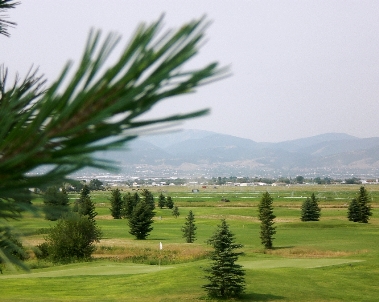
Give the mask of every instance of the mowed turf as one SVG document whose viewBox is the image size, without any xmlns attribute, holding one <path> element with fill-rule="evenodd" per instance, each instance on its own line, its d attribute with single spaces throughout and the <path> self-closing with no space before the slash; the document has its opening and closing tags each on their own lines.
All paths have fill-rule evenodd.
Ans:
<svg viewBox="0 0 379 302">
<path fill-rule="evenodd" d="M 206 242 L 222 218 L 226 219 L 238 243 L 244 244 L 239 262 L 246 270 L 246 293 L 240 300 L 247 301 L 378 301 L 379 261 L 379 234 L 378 187 L 370 186 L 373 198 L 374 213 L 369 224 L 360 224 L 347 221 L 346 214 L 349 198 L 359 190 L 359 186 L 334 187 L 322 186 L 301 186 L 292 188 L 272 189 L 277 230 L 274 242 L 275 249 L 266 252 L 261 246 L 259 236 L 259 222 L 257 218 L 257 205 L 260 198 L 244 198 L 251 196 L 259 197 L 263 191 L 257 192 L 257 188 L 232 188 L 230 192 L 209 191 L 200 190 L 196 195 L 196 201 L 173 201 L 179 205 L 180 217 L 174 218 L 169 209 L 158 209 L 152 233 L 147 240 L 137 241 L 129 234 L 126 220 L 114 220 L 109 216 L 109 192 L 96 192 L 97 220 L 104 233 L 104 238 L 99 244 L 93 262 L 54 266 L 31 259 L 28 264 L 35 268 L 26 274 L 21 271 L 13 272 L 7 269 L 0 277 L 1 301 L 200 301 L 207 298 L 202 286 L 207 282 L 203 269 L 210 264 L 206 257 L 210 249 Z M 29 214 L 22 221 L 12 223 L 20 230 L 25 242 L 31 245 L 43 241 L 43 229 L 55 224 Z M 320 222 L 300 222 L 300 206 L 305 197 L 317 191 L 319 196 L 326 196 L 321 202 L 322 215 Z M 197 240 L 192 244 L 185 243 L 180 229 L 189 210 L 194 211 L 197 228 Z M 188 197 L 195 195 L 181 187 L 176 193 L 172 187 L 166 194 Z M 232 197 L 230 203 L 220 202 L 220 194 Z M 159 250 L 160 241 L 163 245 L 163 250 Z"/>
</svg>

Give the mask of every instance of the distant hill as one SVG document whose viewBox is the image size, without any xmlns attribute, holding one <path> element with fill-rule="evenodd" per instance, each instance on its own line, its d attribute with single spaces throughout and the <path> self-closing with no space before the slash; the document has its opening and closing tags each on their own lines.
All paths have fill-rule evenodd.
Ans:
<svg viewBox="0 0 379 302">
<path fill-rule="evenodd" d="M 344 177 L 352 175 L 361 175 L 373 176 L 379 174 L 379 137 L 367 138 L 362 139 L 342 133 L 330 133 L 299 139 L 275 143 L 260 143 L 247 139 L 213 132 L 196 130 L 183 130 L 183 131 L 153 136 L 142 137 L 128 144 L 128 151 L 115 151 L 103 153 L 98 156 L 108 159 L 119 161 L 121 166 L 127 167 L 128 173 L 136 172 L 136 167 L 145 166 L 146 175 L 139 176 L 152 177 L 148 173 L 161 177 L 172 175 L 178 175 L 182 177 L 199 176 L 281 176 L 292 176 L 296 175 L 311 176 L 323 176 Z"/>
</svg>

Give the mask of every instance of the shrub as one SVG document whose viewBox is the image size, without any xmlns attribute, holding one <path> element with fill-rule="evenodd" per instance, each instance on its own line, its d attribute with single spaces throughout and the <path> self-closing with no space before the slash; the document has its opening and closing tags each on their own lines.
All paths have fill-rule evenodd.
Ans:
<svg viewBox="0 0 379 302">
<path fill-rule="evenodd" d="M 101 231 L 93 220 L 85 216 L 81 216 L 77 214 L 73 214 L 64 219 L 60 219 L 55 226 L 51 228 L 46 238 L 47 250 L 50 259 L 54 262 L 61 262 L 65 263 L 77 260 L 85 260 L 90 258 L 95 249 L 94 242 L 99 242 L 101 235 Z M 45 250 L 45 246 L 43 246 L 43 250 Z"/>
</svg>

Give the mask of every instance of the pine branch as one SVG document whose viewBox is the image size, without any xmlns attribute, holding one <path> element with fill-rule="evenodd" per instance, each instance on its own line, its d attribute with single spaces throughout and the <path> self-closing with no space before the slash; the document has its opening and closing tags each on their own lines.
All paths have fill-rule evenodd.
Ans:
<svg viewBox="0 0 379 302">
<path fill-rule="evenodd" d="M 102 73 L 101 69 L 120 38 L 110 33 L 100 44 L 100 32 L 91 31 L 79 66 L 63 93 L 59 93 L 69 70 L 69 63 L 64 69 L 59 78 L 45 91 L 41 92 L 42 78 L 36 76 L 36 72 L 30 74 L 20 86 L 17 82 L 11 90 L 5 91 L 6 70 L 0 86 L 4 92 L 0 104 L 0 115 L 5 117 L 2 121 L 6 127 L 0 130 L 0 182 L 0 194 L 8 185 L 16 180 L 23 179 L 24 187 L 37 180 L 47 180 L 43 177 L 37 178 L 27 175 L 35 168 L 48 165 L 52 167 L 47 175 L 52 179 L 64 178 L 68 174 L 87 166 L 105 168 L 101 161 L 90 158 L 92 152 L 113 148 L 136 137 L 139 131 L 151 125 L 178 121 L 206 114 L 208 110 L 202 110 L 186 114 L 178 114 L 159 119 L 147 120 L 136 120 L 159 102 L 169 97 L 191 92 L 206 81 L 220 78 L 226 74 L 226 69 L 218 69 L 216 62 L 194 71 L 182 72 L 183 65 L 198 52 L 198 44 L 203 40 L 204 30 L 209 24 L 202 19 L 188 23 L 175 32 L 167 32 L 158 38 L 162 19 L 150 25 L 141 25 L 117 62 Z M 113 141 L 104 143 L 104 137 L 114 137 Z M 111 119 L 116 115 L 122 115 L 117 122 Z"/>
</svg>

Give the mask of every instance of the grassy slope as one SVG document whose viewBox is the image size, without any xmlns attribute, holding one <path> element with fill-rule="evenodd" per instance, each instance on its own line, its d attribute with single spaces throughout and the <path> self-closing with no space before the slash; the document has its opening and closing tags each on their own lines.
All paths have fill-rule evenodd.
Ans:
<svg viewBox="0 0 379 302">
<path fill-rule="evenodd" d="M 157 216 L 163 218 L 156 220 L 151 236 L 146 241 L 135 241 L 128 232 L 125 220 L 110 220 L 106 194 L 95 196 L 98 203 L 98 222 L 104 231 L 105 239 L 99 244 L 105 252 L 117 246 L 113 252 L 120 256 L 132 253 L 149 254 L 156 259 L 161 257 L 163 266 L 153 265 L 145 266 L 109 260 L 99 260 L 91 262 L 37 269 L 31 272 L 46 275 L 21 279 L 20 271 L 16 274 L 6 271 L 0 278 L 1 301 L 157 301 L 200 300 L 206 297 L 200 286 L 206 282 L 202 268 L 208 264 L 207 260 L 188 261 L 191 255 L 197 257 L 209 249 L 204 242 L 210 236 L 221 217 L 226 217 L 239 243 L 243 243 L 245 255 L 239 260 L 246 268 L 247 289 L 243 301 L 377 301 L 379 290 L 377 286 L 379 279 L 379 243 L 377 239 L 379 234 L 379 211 L 375 208 L 374 215 L 369 224 L 350 223 L 346 219 L 346 208 L 343 208 L 356 191 L 349 188 L 345 191 L 327 188 L 329 194 L 344 199 L 336 199 L 329 196 L 327 200 L 320 203 L 323 208 L 321 221 L 305 223 L 299 221 L 301 198 L 281 198 L 285 193 L 294 197 L 305 196 L 310 193 L 302 188 L 288 192 L 287 188 L 274 192 L 277 196 L 274 202 L 277 219 L 277 232 L 274 244 L 276 249 L 264 254 L 259 241 L 259 223 L 257 219 L 256 199 L 234 197 L 231 203 L 220 203 L 216 201 L 201 201 L 202 193 L 196 194 L 198 202 L 186 201 L 175 202 L 179 204 L 181 214 L 178 219 L 173 218 L 169 210 L 157 210 Z M 40 218 L 28 217 L 18 223 L 28 243 L 41 239 L 43 235 L 33 235 L 33 230 L 54 224 Z M 190 208 L 194 213 L 198 230 L 197 241 L 193 244 L 183 244 L 180 229 Z M 225 194 L 243 197 L 244 192 L 233 191 Z M 173 192 L 172 195 L 191 195 L 186 192 Z M 159 242 L 163 242 L 163 252 L 158 251 Z M 218 192 L 203 192 L 211 196 Z M 373 205 L 378 205 L 379 198 L 374 200 Z M 373 196 L 377 196 L 377 191 L 373 191 Z"/>
</svg>

